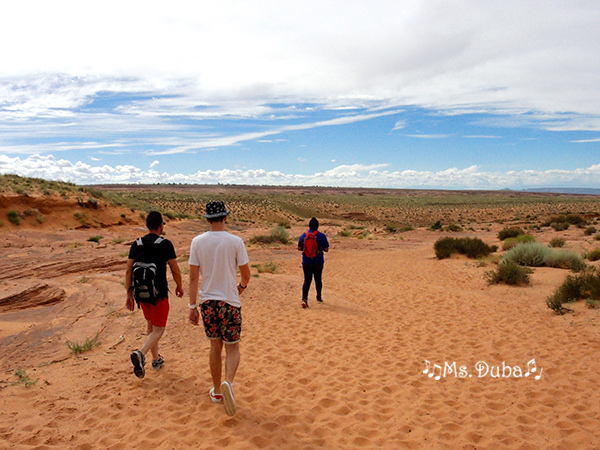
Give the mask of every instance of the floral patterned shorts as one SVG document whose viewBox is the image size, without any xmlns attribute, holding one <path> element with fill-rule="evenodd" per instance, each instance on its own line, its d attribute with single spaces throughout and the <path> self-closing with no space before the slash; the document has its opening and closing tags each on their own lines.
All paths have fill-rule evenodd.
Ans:
<svg viewBox="0 0 600 450">
<path fill-rule="evenodd" d="M 212 300 L 201 303 L 201 310 L 206 336 L 210 339 L 222 339 L 225 344 L 230 343 L 231 344 L 239 342 L 241 338 L 241 330 L 242 320 L 241 307 L 234 307 L 223 301 Z"/>
</svg>

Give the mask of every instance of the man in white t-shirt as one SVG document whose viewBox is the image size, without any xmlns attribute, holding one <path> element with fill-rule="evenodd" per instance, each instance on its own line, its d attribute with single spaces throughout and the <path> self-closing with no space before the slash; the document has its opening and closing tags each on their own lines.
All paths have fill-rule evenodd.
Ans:
<svg viewBox="0 0 600 450">
<path fill-rule="evenodd" d="M 191 244 L 189 262 L 190 267 L 189 314 L 190 323 L 199 325 L 198 298 L 206 335 L 211 341 L 209 365 L 214 386 L 208 393 L 213 403 L 224 403 L 226 413 L 232 417 L 237 410 L 233 392 L 233 381 L 240 362 L 240 345 L 242 320 L 240 296 L 247 287 L 250 277 L 249 260 L 243 240 L 225 230 L 225 222 L 229 212 L 222 201 L 214 201 L 207 204 L 205 217 L 211 226 L 209 231 L 195 237 Z M 224 343 L 226 349 L 224 381 L 222 383 L 222 351 Z M 239 267 L 241 280 L 237 283 L 237 271 Z"/>
</svg>

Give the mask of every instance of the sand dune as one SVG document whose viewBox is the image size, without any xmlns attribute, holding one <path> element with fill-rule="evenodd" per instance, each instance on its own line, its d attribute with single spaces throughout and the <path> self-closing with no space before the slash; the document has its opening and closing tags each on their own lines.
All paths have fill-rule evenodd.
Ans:
<svg viewBox="0 0 600 450">
<path fill-rule="evenodd" d="M 128 243 L 144 231 L 141 227 L 124 226 L 102 230 L 104 246 L 84 240 L 92 231 L 46 233 L 44 246 L 2 247 L 0 253 L 5 264 L 0 284 L 11 295 L 41 284 L 64 290 L 65 298 L 49 306 L 4 310 L 0 315 L 0 447 L 7 448 L 380 448 L 600 448 L 599 313 L 576 303 L 574 313 L 559 317 L 546 307 L 545 299 L 568 274 L 560 269 L 535 269 L 530 287 L 487 286 L 482 274 L 491 267 L 460 257 L 437 261 L 431 247 L 440 234 L 419 229 L 396 236 L 379 235 L 377 240 L 336 237 L 334 227 L 323 227 L 332 242 L 324 274 L 324 304 L 316 304 L 312 289 L 309 309 L 300 309 L 301 259 L 294 245 L 273 247 L 249 246 L 251 264 L 274 261 L 277 272 L 255 276 L 243 297 L 244 326 L 241 363 L 235 384 L 238 413 L 229 418 L 220 406 L 209 402 L 208 344 L 201 330 L 187 323 L 187 299 L 171 298 L 171 314 L 161 349 L 167 363 L 160 371 L 148 370 L 143 381 L 134 377 L 128 354 L 143 343 L 145 327 L 141 311 L 128 312 L 124 307 L 123 272 Z M 179 255 L 187 255 L 190 239 L 204 227 L 201 223 L 169 222 L 166 236 L 174 242 Z M 80 342 L 97 335 L 100 345 L 76 357 L 64 342 Z M 490 243 L 497 243 L 498 226 L 472 233 Z M 21 368 L 35 384 L 28 387 L 13 374 Z M 589 245 L 572 231 L 567 237 L 576 247 Z M 235 232 L 246 239 L 261 230 L 248 229 Z M 77 247 L 57 245 L 67 237 L 80 243 Z M 442 367 L 429 378 L 426 362 Z M 489 366 L 488 374 L 476 370 L 478 361 Z M 33 232 L 22 231 L 19 236 L 26 241 Z M 187 287 L 187 262 L 181 262 Z M 298 236 L 303 230 L 295 226 L 290 233 Z M 514 376 L 517 365 L 522 376 Z"/>
</svg>

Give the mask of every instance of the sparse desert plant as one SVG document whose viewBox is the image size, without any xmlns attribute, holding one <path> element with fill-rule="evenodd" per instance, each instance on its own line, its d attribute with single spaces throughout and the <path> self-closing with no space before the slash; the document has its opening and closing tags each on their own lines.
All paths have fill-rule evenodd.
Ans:
<svg viewBox="0 0 600 450">
<path fill-rule="evenodd" d="M 549 225 L 556 231 L 563 231 L 568 229 L 570 225 L 569 223 L 565 222 L 553 222 Z"/>
<path fill-rule="evenodd" d="M 588 269 L 577 275 L 569 275 L 561 285 L 556 289 L 552 295 L 547 298 L 547 303 L 548 307 L 562 314 L 569 309 L 563 307 L 563 304 L 568 303 L 575 302 L 579 300 L 586 299 L 595 301 L 600 300 L 600 273 L 593 269 Z"/>
<path fill-rule="evenodd" d="M 508 261 L 512 261 L 520 265 L 532 267 L 542 267 L 544 266 L 558 268 L 570 269 L 574 271 L 579 271 L 586 267 L 582 257 L 571 251 L 561 249 L 555 250 L 536 242 L 530 242 L 517 245 L 508 251 L 504 256 L 504 260 Z"/>
<path fill-rule="evenodd" d="M 453 232 L 459 232 L 463 231 L 463 228 L 456 224 L 449 224 L 445 229 L 446 231 Z"/>
<path fill-rule="evenodd" d="M 485 256 L 496 251 L 498 247 L 486 245 L 480 238 L 452 238 L 446 237 L 437 240 L 434 245 L 434 250 L 437 258 L 442 259 L 450 257 L 454 253 L 458 253 L 463 254 L 470 258 L 474 259 Z"/>
<path fill-rule="evenodd" d="M 496 270 L 491 270 L 484 273 L 484 277 L 489 284 L 494 284 L 503 283 L 511 285 L 529 284 L 530 280 L 529 274 L 533 271 L 527 267 L 521 266 L 511 261 L 504 261 L 498 265 Z"/>
<path fill-rule="evenodd" d="M 597 300 L 588 298 L 587 300 L 586 298 L 586 306 L 589 308 L 594 309 L 598 309 L 600 302 Z"/>
<path fill-rule="evenodd" d="M 549 245 L 550 247 L 555 248 L 562 248 L 565 244 L 566 242 L 564 238 L 554 238 L 550 240 Z"/>
<path fill-rule="evenodd" d="M 442 224 L 440 220 L 438 220 L 428 228 L 429 230 L 433 231 L 440 230 L 443 228 Z"/>
<path fill-rule="evenodd" d="M 271 232 L 271 238 L 272 238 L 274 242 L 279 242 L 285 245 L 289 244 L 289 233 L 284 226 L 281 225 L 277 225 Z"/>
<path fill-rule="evenodd" d="M 256 268 L 259 274 L 260 273 L 275 273 L 277 269 L 277 267 L 275 263 L 271 261 L 267 261 L 269 262 L 253 265 L 252 267 Z"/>
<path fill-rule="evenodd" d="M 278 226 L 284 227 L 285 229 L 289 229 L 291 228 L 291 224 L 289 220 L 287 219 L 283 219 L 279 221 Z"/>
<path fill-rule="evenodd" d="M 9 221 L 15 225 L 19 225 L 21 220 L 20 216 L 18 212 L 14 210 L 11 210 L 7 211 L 7 217 Z"/>
<path fill-rule="evenodd" d="M 365 230 L 358 234 L 357 238 L 360 239 L 368 238 L 372 235 L 370 231 L 369 230 Z"/>
<path fill-rule="evenodd" d="M 587 253 L 585 256 L 588 260 L 593 262 L 594 261 L 600 260 L 600 248 L 595 248 Z"/>
<path fill-rule="evenodd" d="M 97 236 L 93 236 L 87 239 L 88 242 L 94 242 L 99 243 L 100 240 L 103 239 L 103 236 L 95 235 Z"/>
<path fill-rule="evenodd" d="M 531 234 L 525 234 L 521 233 L 515 237 L 511 237 L 507 238 L 503 241 L 502 248 L 505 251 L 510 249 L 522 243 L 533 242 L 536 240 Z"/>
<path fill-rule="evenodd" d="M 33 380 L 27 375 L 26 371 L 22 369 L 17 369 L 14 374 L 17 378 L 18 380 L 12 384 L 14 385 L 21 384 L 28 388 L 29 387 L 35 385 L 39 379 Z"/>
<path fill-rule="evenodd" d="M 384 231 L 385 231 L 389 233 L 396 233 L 398 230 L 399 229 L 397 225 L 393 224 L 386 224 L 384 227 Z"/>
<path fill-rule="evenodd" d="M 590 226 L 586 228 L 583 235 L 590 236 L 596 233 L 597 231 L 597 230 L 594 226 Z"/>
<path fill-rule="evenodd" d="M 351 231 L 347 228 L 344 228 L 338 232 L 338 236 L 345 237 L 349 237 L 351 235 Z"/>
<path fill-rule="evenodd" d="M 520 235 L 525 233 L 524 232 L 521 228 L 515 227 L 511 227 L 513 228 L 505 228 L 498 232 L 498 239 L 502 241 L 509 238 L 515 238 Z"/>
<path fill-rule="evenodd" d="M 78 343 L 67 340 L 66 344 L 73 354 L 80 354 L 88 351 L 101 344 L 98 341 L 98 334 L 93 338 L 87 338 L 83 344 Z"/>
<path fill-rule="evenodd" d="M 594 235 L 594 240 L 600 240 L 600 233 L 598 233 Z"/>
</svg>

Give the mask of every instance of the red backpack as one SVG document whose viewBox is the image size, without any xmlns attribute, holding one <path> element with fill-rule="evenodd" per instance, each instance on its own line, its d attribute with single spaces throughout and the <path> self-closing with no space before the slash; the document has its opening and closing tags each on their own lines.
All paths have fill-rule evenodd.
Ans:
<svg viewBox="0 0 600 450">
<path fill-rule="evenodd" d="M 318 250 L 317 240 L 316 238 L 318 231 L 315 230 L 312 234 L 309 231 L 305 232 L 304 247 L 303 253 L 306 257 L 311 258 L 315 258 L 317 254 Z"/>
</svg>

